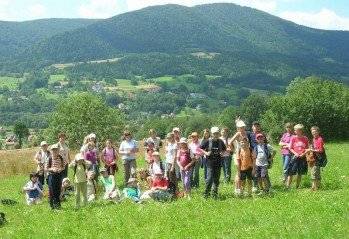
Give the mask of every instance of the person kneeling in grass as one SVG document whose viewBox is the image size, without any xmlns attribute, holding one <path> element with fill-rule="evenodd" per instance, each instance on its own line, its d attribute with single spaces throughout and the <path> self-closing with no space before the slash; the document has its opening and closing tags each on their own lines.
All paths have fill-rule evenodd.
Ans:
<svg viewBox="0 0 349 239">
<path fill-rule="evenodd" d="M 78 153 L 75 157 L 74 161 L 70 163 L 69 167 L 73 169 L 74 177 L 76 192 L 76 208 L 80 208 L 81 199 L 81 195 L 82 197 L 83 206 L 86 206 L 87 202 L 87 169 L 90 165 L 90 163 L 84 159 L 84 155 L 80 153 Z"/>
<path fill-rule="evenodd" d="M 41 202 L 43 196 L 43 192 L 42 191 L 43 187 L 42 186 L 38 180 L 38 174 L 36 173 L 30 173 L 29 177 L 30 179 L 27 183 L 23 188 L 23 190 L 26 194 L 26 199 L 27 205 L 33 205 L 37 204 Z"/>
<path fill-rule="evenodd" d="M 241 188 L 239 188 L 238 192 L 239 192 L 238 196 L 242 195 L 251 196 L 252 192 L 252 184 L 253 176 L 255 173 L 255 161 L 256 157 L 255 153 L 251 151 L 247 138 L 243 138 L 242 142 L 240 143 L 241 147 L 238 152 L 237 155 L 238 171 L 239 179 L 241 183 Z"/>
<path fill-rule="evenodd" d="M 115 183 L 115 180 L 114 175 L 109 175 L 107 170 L 106 168 L 102 168 L 100 171 L 101 176 L 99 177 L 99 181 L 101 182 L 105 189 L 105 192 L 103 198 L 105 200 L 113 201 L 114 202 L 118 202 L 120 199 L 120 193 Z"/>
</svg>

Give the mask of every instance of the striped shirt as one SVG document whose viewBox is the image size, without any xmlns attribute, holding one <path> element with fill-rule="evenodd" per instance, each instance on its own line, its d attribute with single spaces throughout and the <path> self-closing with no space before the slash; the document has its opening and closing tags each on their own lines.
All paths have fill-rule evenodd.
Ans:
<svg viewBox="0 0 349 239">
<path fill-rule="evenodd" d="M 60 173 L 64 168 L 64 162 L 63 158 L 59 155 L 55 158 L 54 158 L 51 156 L 48 161 L 45 168 L 49 171 L 49 174 L 56 173 Z"/>
</svg>

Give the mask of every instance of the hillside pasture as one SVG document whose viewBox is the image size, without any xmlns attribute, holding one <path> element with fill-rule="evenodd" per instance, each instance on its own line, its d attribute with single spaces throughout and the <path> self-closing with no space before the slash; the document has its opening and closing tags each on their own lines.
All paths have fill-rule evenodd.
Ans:
<svg viewBox="0 0 349 239">
<path fill-rule="evenodd" d="M 13 90 L 17 89 L 20 83 L 24 81 L 23 80 L 22 78 L 9 77 L 5 76 L 0 76 L 0 88 L 3 87 L 7 87 L 11 90 Z"/>
</svg>

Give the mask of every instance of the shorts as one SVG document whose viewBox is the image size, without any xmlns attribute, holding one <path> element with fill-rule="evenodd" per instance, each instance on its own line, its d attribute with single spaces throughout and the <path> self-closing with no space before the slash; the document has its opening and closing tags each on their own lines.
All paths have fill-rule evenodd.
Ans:
<svg viewBox="0 0 349 239">
<path fill-rule="evenodd" d="M 252 168 L 250 168 L 246 170 L 241 170 L 239 176 L 240 180 L 243 181 L 247 179 L 247 180 L 251 180 L 253 179 L 252 172 Z"/>
<path fill-rule="evenodd" d="M 288 176 L 292 176 L 297 174 L 298 175 L 306 175 L 308 171 L 308 167 L 307 162 L 305 157 L 300 158 L 298 157 L 293 156 L 291 159 L 291 160 L 287 174 Z"/>
<path fill-rule="evenodd" d="M 319 166 L 314 166 L 312 167 L 311 168 L 311 179 L 314 180 L 321 180 L 321 170 Z"/>
<path fill-rule="evenodd" d="M 256 169 L 256 175 L 254 175 L 258 178 L 267 178 L 268 174 L 268 166 L 257 166 Z"/>
</svg>

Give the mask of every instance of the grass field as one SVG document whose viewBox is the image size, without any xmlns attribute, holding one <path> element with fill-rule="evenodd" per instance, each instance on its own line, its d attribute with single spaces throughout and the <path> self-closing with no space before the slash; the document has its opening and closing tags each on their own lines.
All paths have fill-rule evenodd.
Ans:
<svg viewBox="0 0 349 239">
<path fill-rule="evenodd" d="M 24 80 L 21 78 L 17 78 L 4 76 L 0 76 L 0 87 L 4 87 L 6 86 L 11 90 L 17 89 L 19 84 Z"/>
<path fill-rule="evenodd" d="M 49 82 L 49 84 L 53 84 L 55 82 L 61 82 L 65 80 L 66 78 L 64 74 L 59 74 L 55 75 L 50 75 Z"/>
<path fill-rule="evenodd" d="M 9 222 L 0 229 L 0 238 L 348 238 L 349 232 L 349 143 L 327 144 L 329 163 L 323 171 L 323 189 L 317 192 L 309 191 L 310 181 L 308 176 L 304 180 L 301 189 L 293 189 L 288 192 L 283 190 L 280 180 L 281 172 L 279 154 L 271 171 L 274 195 L 269 197 L 244 199 L 232 197 L 232 185 L 222 185 L 220 189 L 220 199 L 216 201 L 212 199 L 206 200 L 202 199 L 203 183 L 199 190 L 194 190 L 191 200 L 181 199 L 171 203 L 163 203 L 151 202 L 141 205 L 125 202 L 116 205 L 104 203 L 100 201 L 78 211 L 74 210 L 74 198 L 63 204 L 63 210 L 54 212 L 50 210 L 46 201 L 41 206 L 29 207 L 24 204 L 24 197 L 20 192 L 22 187 L 27 180 L 27 176 L 18 175 L 9 177 L 2 177 L 0 181 L 0 198 L 11 198 L 20 202 L 15 206 L 0 206 L 0 210 L 6 213 Z M 1 170 L 5 167 L 4 161 L 15 162 L 13 154 L 0 152 Z M 121 183 L 121 173 L 119 173 L 117 182 Z M 19 161 L 28 160 L 18 157 Z"/>
</svg>

